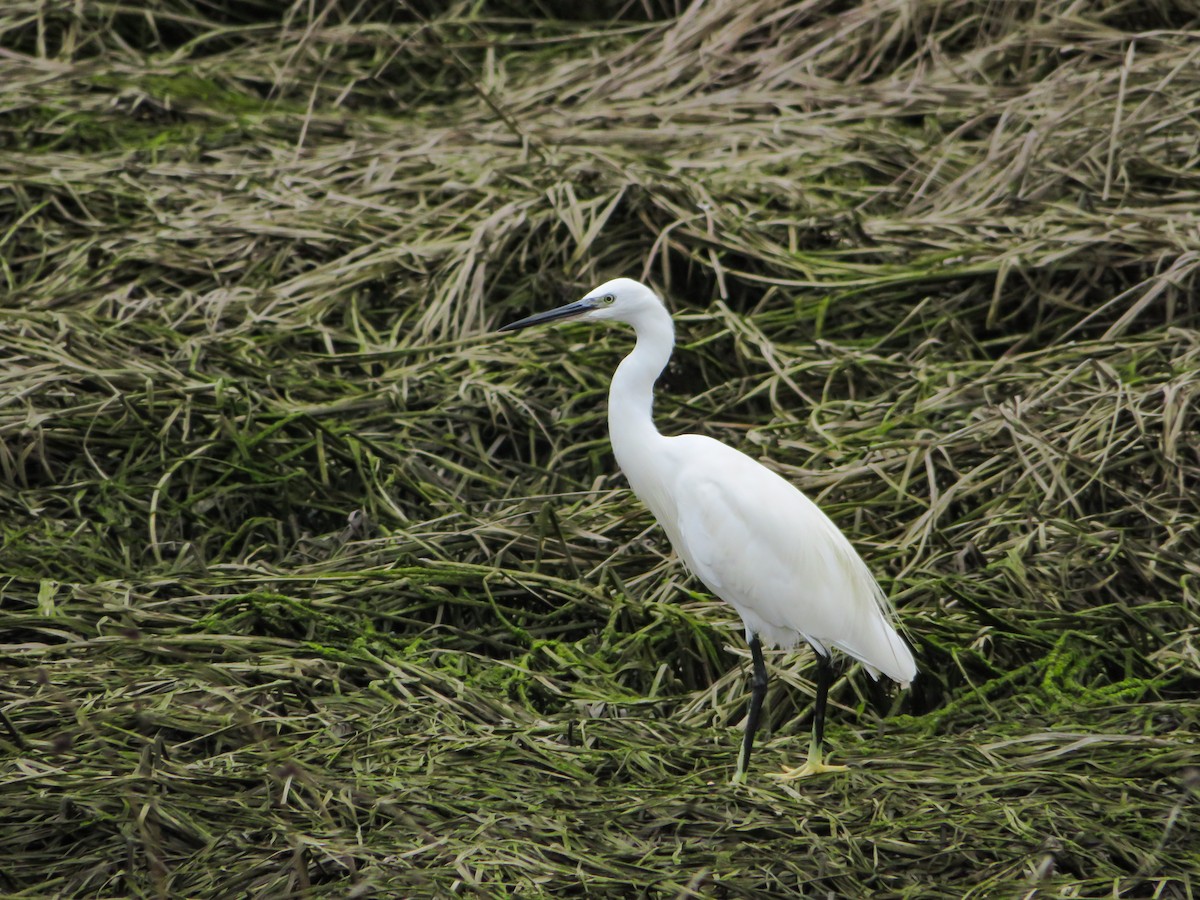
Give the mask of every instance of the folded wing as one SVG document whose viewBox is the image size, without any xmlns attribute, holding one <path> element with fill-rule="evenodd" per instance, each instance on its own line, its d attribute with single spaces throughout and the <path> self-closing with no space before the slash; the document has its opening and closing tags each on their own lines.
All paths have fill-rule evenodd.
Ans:
<svg viewBox="0 0 1200 900">
<path fill-rule="evenodd" d="M 864 562 L 835 524 L 810 500 L 786 480 L 740 452 L 703 436 L 685 435 L 671 440 L 688 443 L 676 457 L 681 463 L 673 469 L 675 521 L 667 530 L 679 555 L 708 588 L 739 611 L 749 631 L 778 646 L 791 647 L 802 637 L 824 654 L 833 646 L 864 663 L 874 676 L 878 670 L 906 686 L 917 673 L 912 653 L 894 628 L 892 607 Z"/>
</svg>

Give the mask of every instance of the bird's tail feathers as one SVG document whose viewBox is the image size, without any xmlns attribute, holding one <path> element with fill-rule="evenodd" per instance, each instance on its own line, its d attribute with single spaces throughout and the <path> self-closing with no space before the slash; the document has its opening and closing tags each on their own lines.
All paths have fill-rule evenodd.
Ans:
<svg viewBox="0 0 1200 900">
<path fill-rule="evenodd" d="M 890 623 L 882 619 L 874 619 L 870 630 L 850 641 L 838 641 L 832 645 L 862 662 L 872 676 L 877 679 L 880 672 L 899 683 L 902 688 L 907 688 L 917 674 L 916 662 L 908 645 Z"/>
</svg>

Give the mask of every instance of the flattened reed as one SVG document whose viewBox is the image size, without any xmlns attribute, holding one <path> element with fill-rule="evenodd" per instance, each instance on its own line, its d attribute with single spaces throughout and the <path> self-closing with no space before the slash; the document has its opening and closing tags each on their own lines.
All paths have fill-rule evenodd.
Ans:
<svg viewBox="0 0 1200 900">
<path fill-rule="evenodd" d="M 1191 896 L 1195 893 L 1200 665 L 1198 334 L 1200 35 L 1194 5 L 942 2 L 541 3 L 536 18 L 514 4 L 267 3 L 50 4 L 16 0 L 0 11 L 0 347 L 0 504 L 0 713 L 0 891 L 10 896 L 439 896 Z M 569 329 L 522 340 L 496 339 L 493 326 L 619 274 L 652 279 L 678 312 L 681 346 L 662 383 L 657 415 L 664 431 L 700 430 L 771 460 L 846 528 L 896 598 L 923 671 L 911 692 L 894 696 L 851 668 L 834 686 L 830 742 L 847 775 L 797 784 L 728 785 L 749 684 L 734 615 L 697 590 L 615 473 L 604 431 L 604 390 L 625 338 Z M 762 765 L 774 767 L 804 749 L 811 656 L 775 653 Z"/>
</svg>

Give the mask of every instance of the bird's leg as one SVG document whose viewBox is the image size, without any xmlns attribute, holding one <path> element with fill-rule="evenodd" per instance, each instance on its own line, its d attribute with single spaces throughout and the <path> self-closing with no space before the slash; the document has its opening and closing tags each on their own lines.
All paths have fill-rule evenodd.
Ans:
<svg viewBox="0 0 1200 900">
<path fill-rule="evenodd" d="M 817 676 L 817 689 L 815 705 L 812 737 L 808 759 L 803 765 L 794 768 L 784 767 L 784 772 L 777 777 L 787 780 L 826 772 L 845 770 L 847 766 L 824 764 L 823 759 L 823 746 L 826 708 L 829 688 L 833 679 L 833 670 L 829 656 L 817 652 L 818 671 Z"/>
<path fill-rule="evenodd" d="M 813 733 L 812 743 L 819 753 L 823 745 L 828 692 L 832 681 L 833 672 L 830 656 L 817 653 L 818 672 L 817 681 L 817 689 L 814 714 Z"/>
<path fill-rule="evenodd" d="M 768 684 L 768 676 L 758 635 L 754 635 L 749 642 L 752 659 L 752 690 L 748 708 L 746 725 L 737 767 L 733 780 L 735 784 L 745 780 L 755 735 L 760 719 L 762 706 Z"/>
</svg>

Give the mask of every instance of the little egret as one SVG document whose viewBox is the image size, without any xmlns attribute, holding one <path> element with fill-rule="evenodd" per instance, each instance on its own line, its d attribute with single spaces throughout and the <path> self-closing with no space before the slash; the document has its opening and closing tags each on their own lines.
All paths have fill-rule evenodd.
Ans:
<svg viewBox="0 0 1200 900">
<path fill-rule="evenodd" d="M 652 420 L 653 386 L 669 359 L 674 345 L 673 322 L 661 299 L 649 287 L 626 277 L 604 283 L 579 301 L 508 324 L 500 331 L 513 331 L 548 322 L 573 319 L 622 321 L 635 329 L 636 347 L 618 366 L 610 385 L 608 419 L 613 452 L 634 493 L 648 506 L 687 566 L 712 593 L 732 605 L 743 621 L 753 664 L 752 692 L 734 781 L 745 778 L 768 684 L 761 642 L 783 648 L 793 648 L 802 637 L 814 648 L 818 663 L 813 731 L 808 760 L 803 766 L 783 771 L 790 778 L 845 768 L 823 763 L 824 717 L 832 673 L 829 656 L 834 647 L 860 661 L 874 678 L 881 672 L 906 687 L 918 671 L 910 650 L 893 626 L 894 611 L 868 568 L 838 527 L 808 498 L 787 481 L 748 456 L 709 437 L 692 434 L 668 437 L 659 433 Z"/>
</svg>

